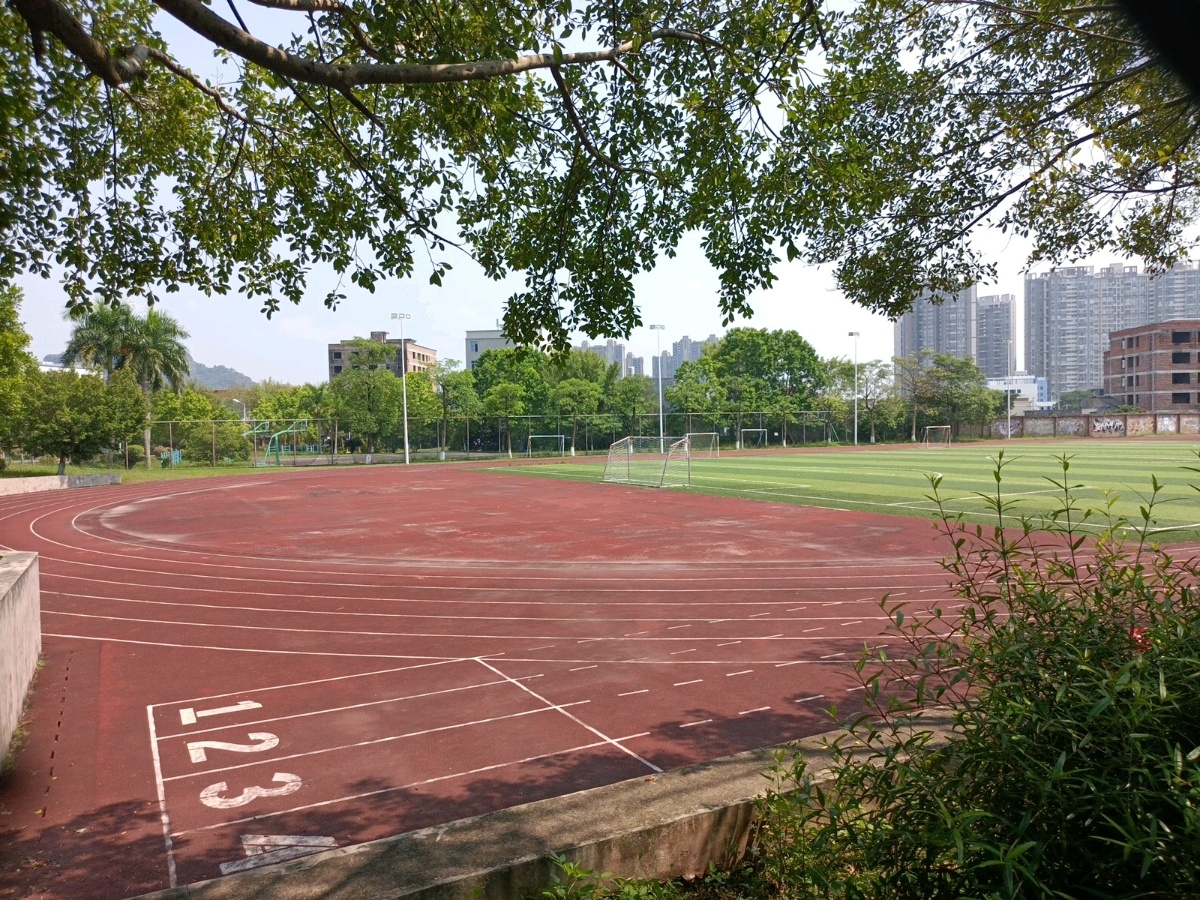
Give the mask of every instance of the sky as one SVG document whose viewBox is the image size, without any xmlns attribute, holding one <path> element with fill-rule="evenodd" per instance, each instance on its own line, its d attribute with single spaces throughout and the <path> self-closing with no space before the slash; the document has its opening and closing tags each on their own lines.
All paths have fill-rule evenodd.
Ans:
<svg viewBox="0 0 1200 900">
<path fill-rule="evenodd" d="M 379 330 L 399 338 L 399 330 L 390 313 L 403 311 L 413 317 L 405 323 L 405 336 L 436 350 L 439 359 L 464 359 L 465 330 L 494 328 L 515 285 L 493 282 L 464 256 L 438 287 L 428 285 L 428 272 L 406 280 L 381 283 L 374 294 L 351 287 L 337 310 L 326 310 L 320 299 L 335 277 L 327 272 L 315 277 L 308 298 L 298 306 L 287 304 L 268 321 L 255 300 L 239 296 L 209 297 L 186 287 L 164 299 L 156 308 L 176 318 L 190 335 L 185 344 L 199 363 L 232 367 L 259 382 L 266 379 L 295 384 L 327 380 L 326 345 Z M 888 360 L 894 354 L 892 321 L 850 303 L 835 287 L 830 269 L 781 262 L 775 287 L 752 296 L 753 318 L 734 321 L 733 326 L 796 330 L 812 344 L 820 356 Z M 636 297 L 645 323 L 665 325 L 661 334 L 642 326 L 625 341 L 628 350 L 644 358 L 648 374 L 659 337 L 664 350 L 685 335 L 697 340 L 724 333 L 718 303 L 718 281 L 693 236 L 675 259 L 662 259 L 657 268 L 636 278 Z M 31 351 L 39 358 L 62 351 L 72 330 L 64 315 L 66 297 L 58 281 L 24 277 L 17 282 L 26 293 L 20 316 L 31 337 Z M 1022 254 L 1010 250 L 997 256 L 1002 266 L 998 284 L 979 286 L 979 294 L 1014 293 L 1020 308 L 1023 297 Z M 848 332 L 859 331 L 857 342 Z"/>
</svg>

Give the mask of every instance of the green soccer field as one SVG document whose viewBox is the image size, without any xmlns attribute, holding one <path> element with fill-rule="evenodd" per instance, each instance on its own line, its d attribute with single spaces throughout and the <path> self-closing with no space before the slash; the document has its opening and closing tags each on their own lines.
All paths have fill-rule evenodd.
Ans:
<svg viewBox="0 0 1200 900">
<path fill-rule="evenodd" d="M 930 518 L 934 513 L 930 475 L 941 474 L 940 495 L 947 510 L 963 513 L 970 521 L 991 521 L 983 494 L 994 497 L 997 489 L 994 473 L 999 452 L 1005 452 L 1000 490 L 1005 501 L 1014 501 L 1013 514 L 1035 516 L 1055 507 L 1063 494 L 1050 480 L 1062 481 L 1061 456 L 1070 457 L 1067 478 L 1080 507 L 1095 509 L 1094 528 L 1101 528 L 1109 498 L 1115 498 L 1111 508 L 1115 516 L 1138 522 L 1151 491 L 1151 476 L 1157 477 L 1161 488 L 1153 510 L 1154 530 L 1159 540 L 1170 541 L 1200 539 L 1200 493 L 1191 486 L 1200 484 L 1200 472 L 1187 471 L 1188 465 L 1200 469 L 1200 441 L 1079 440 L 1054 442 L 969 443 L 938 450 L 911 448 L 779 451 L 758 454 L 723 452 L 720 459 L 692 459 L 690 490 L 725 496 Z M 604 466 L 600 459 L 594 463 L 545 464 L 530 467 L 522 473 L 551 478 L 600 481 Z"/>
</svg>

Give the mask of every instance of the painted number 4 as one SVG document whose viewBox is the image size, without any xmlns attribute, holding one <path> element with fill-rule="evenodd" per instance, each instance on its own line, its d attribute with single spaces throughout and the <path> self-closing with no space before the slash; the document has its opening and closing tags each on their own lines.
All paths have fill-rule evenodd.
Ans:
<svg viewBox="0 0 1200 900">
<path fill-rule="evenodd" d="M 275 773 L 272 780 L 281 783 L 279 787 L 265 788 L 258 786 L 247 787 L 239 795 L 231 797 L 220 796 L 229 789 L 226 782 L 221 782 L 208 786 L 200 792 L 200 800 L 204 805 L 217 809 L 228 809 L 243 806 L 260 797 L 284 796 L 299 790 L 302 785 L 301 779 L 296 775 L 288 773 Z"/>
</svg>

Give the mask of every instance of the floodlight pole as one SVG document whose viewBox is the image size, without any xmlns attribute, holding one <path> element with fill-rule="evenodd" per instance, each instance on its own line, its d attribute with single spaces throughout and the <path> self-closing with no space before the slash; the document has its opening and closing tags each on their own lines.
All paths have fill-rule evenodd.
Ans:
<svg viewBox="0 0 1200 900">
<path fill-rule="evenodd" d="M 243 422 L 247 421 L 247 407 L 245 403 L 239 399 L 235 398 L 230 398 L 232 402 L 239 404 L 242 408 L 242 414 L 241 418 Z"/>
<path fill-rule="evenodd" d="M 404 335 L 404 322 L 412 318 L 410 314 L 404 313 L 392 313 L 391 318 L 399 322 L 401 342 L 402 371 L 401 375 L 402 385 L 402 404 L 404 447 L 404 465 L 410 465 L 409 442 L 407 408 L 406 379 L 408 363 L 407 350 Z"/>
<path fill-rule="evenodd" d="M 1007 423 L 1006 440 L 1010 440 L 1012 429 L 1011 425 L 1012 413 L 1012 338 L 1007 340 L 1007 372 L 1006 387 L 1007 409 Z"/>
<path fill-rule="evenodd" d="M 658 377 L 659 434 L 660 440 L 660 454 L 665 452 L 663 413 L 663 392 L 662 388 L 663 372 L 663 362 L 661 354 L 661 331 L 665 329 L 665 325 L 657 324 L 647 326 L 652 330 L 656 330 L 656 342 Z"/>
<path fill-rule="evenodd" d="M 854 436 L 853 445 L 858 446 L 858 374 L 857 351 L 857 340 L 860 335 L 858 331 L 852 331 L 847 334 L 854 339 Z"/>
</svg>

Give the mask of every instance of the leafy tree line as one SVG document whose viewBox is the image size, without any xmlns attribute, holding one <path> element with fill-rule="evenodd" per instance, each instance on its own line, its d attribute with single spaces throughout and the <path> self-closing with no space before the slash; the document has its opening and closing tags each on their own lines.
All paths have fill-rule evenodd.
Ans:
<svg viewBox="0 0 1200 900">
<path fill-rule="evenodd" d="M 982 229 L 998 226 L 1030 240 L 1033 259 L 1052 262 L 1109 249 L 1167 266 L 1194 245 L 1200 178 L 1195 108 L 1181 82 L 1156 60 L 1119 5 L 1047 0 L 870 0 L 852 5 L 778 0 L 690 0 L 652 8 L 638 2 L 516 3 L 478 9 L 449 0 L 373 7 L 333 0 L 256 0 L 262 25 L 197 0 L 12 0 L 0 8 L 1 118 L 6 134 L 0 191 L 8 203 L 0 227 L 0 276 L 62 274 L 72 307 L 163 294 L 188 283 L 208 292 L 239 291 L 269 312 L 305 297 L 313 267 L 330 267 L 361 288 L 415 275 L 426 252 L 438 285 L 458 248 L 470 254 L 490 277 L 525 276 L 505 310 L 505 331 L 519 343 L 565 347 L 570 333 L 625 335 L 640 322 L 632 281 L 693 233 L 721 280 L 717 303 L 728 318 L 747 313 L 752 292 L 773 284 L 780 256 L 833 264 L 840 289 L 866 307 L 898 315 L 926 288 L 950 294 L 993 273 L 975 244 Z M 187 36 L 174 40 L 156 24 L 165 12 Z M 1191 14 L 1158 13 L 1168 35 Z M 192 71 L 216 55 L 219 73 Z M 332 307 L 344 298 L 336 288 L 323 298 Z"/>
</svg>

